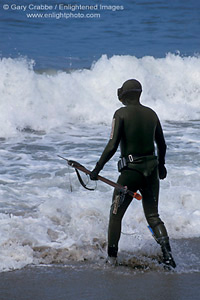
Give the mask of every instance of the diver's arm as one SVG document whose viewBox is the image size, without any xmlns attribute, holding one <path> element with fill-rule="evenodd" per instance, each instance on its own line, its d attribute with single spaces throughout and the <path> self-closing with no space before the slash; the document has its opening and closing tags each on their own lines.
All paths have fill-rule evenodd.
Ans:
<svg viewBox="0 0 200 300">
<path fill-rule="evenodd" d="M 166 149 L 167 147 L 165 141 L 163 132 L 159 119 L 158 120 L 157 125 L 155 133 L 155 141 L 157 145 L 158 163 L 159 163 L 158 167 L 159 171 L 159 175 L 160 179 L 164 179 L 167 175 L 167 171 L 165 167 L 165 159 Z"/>
<path fill-rule="evenodd" d="M 164 164 L 165 164 L 165 161 L 166 147 L 167 149 L 166 145 L 163 132 L 159 119 L 158 121 L 155 133 L 155 141 L 157 145 L 158 159 L 159 163 Z"/>
<path fill-rule="evenodd" d="M 112 123 L 112 129 L 110 139 L 105 148 L 101 156 L 94 169 L 91 173 L 90 177 L 93 181 L 94 180 L 97 178 L 98 173 L 102 170 L 104 166 L 112 156 L 113 156 L 117 149 L 121 138 L 123 124 L 123 120 L 120 117 L 117 112 L 114 115 Z"/>
</svg>

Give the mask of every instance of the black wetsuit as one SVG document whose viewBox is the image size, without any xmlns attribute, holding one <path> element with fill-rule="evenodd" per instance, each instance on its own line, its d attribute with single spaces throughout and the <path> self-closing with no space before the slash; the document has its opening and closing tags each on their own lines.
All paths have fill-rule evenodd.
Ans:
<svg viewBox="0 0 200 300">
<path fill-rule="evenodd" d="M 148 223 L 151 227 L 158 242 L 163 239 L 168 239 L 167 231 L 163 223 L 159 217 L 158 210 L 159 181 L 158 170 L 159 164 L 164 166 L 165 158 L 166 146 L 160 122 L 155 112 L 151 109 L 142 105 L 137 101 L 130 101 L 130 103 L 116 111 L 113 118 L 113 125 L 110 139 L 102 154 L 100 159 L 97 164 L 99 170 L 102 169 L 106 162 L 113 156 L 117 149 L 119 144 L 121 148 L 121 156 L 126 158 L 131 154 L 134 158 L 133 162 L 129 162 L 127 167 L 121 171 L 121 174 L 118 179 L 118 183 L 127 187 L 135 193 L 138 189 L 141 193 L 144 212 Z M 118 246 L 121 230 L 121 220 L 127 208 L 132 200 L 132 196 L 126 195 L 122 205 L 115 212 L 114 209 L 116 200 L 119 194 L 118 190 L 114 190 L 112 206 L 111 207 L 108 234 L 108 256 L 117 256 Z M 157 146 L 157 156 L 155 156 L 155 142 Z"/>
</svg>

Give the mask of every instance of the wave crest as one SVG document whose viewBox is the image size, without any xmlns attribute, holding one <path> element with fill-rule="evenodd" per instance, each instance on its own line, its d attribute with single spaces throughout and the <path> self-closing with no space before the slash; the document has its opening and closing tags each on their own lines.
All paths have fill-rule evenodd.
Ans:
<svg viewBox="0 0 200 300">
<path fill-rule="evenodd" d="M 68 73 L 61 71 L 56 72 L 53 76 L 46 73 L 39 74 L 34 71 L 34 62 L 24 58 L 18 59 L 4 58 L 0 60 L 0 100 L 1 116 L 0 121 L 1 129 L 1 136 L 6 137 L 17 133 L 17 129 L 31 128 L 34 130 L 43 130 L 47 131 L 53 128 L 60 127 L 69 122 L 96 124 L 101 123 L 110 124 L 113 113 L 120 105 L 117 99 L 116 92 L 117 88 L 121 86 L 124 81 L 130 78 L 136 78 L 142 83 L 143 89 L 141 101 L 143 104 L 149 106 L 157 112 L 161 120 L 171 120 L 175 121 L 200 120 L 199 98 L 200 92 L 200 60 L 199 56 L 185 57 L 168 53 L 165 58 L 155 58 L 150 56 L 146 56 L 142 58 L 137 58 L 133 56 L 114 56 L 110 58 L 104 55 L 88 69 L 75 70 Z"/>
</svg>

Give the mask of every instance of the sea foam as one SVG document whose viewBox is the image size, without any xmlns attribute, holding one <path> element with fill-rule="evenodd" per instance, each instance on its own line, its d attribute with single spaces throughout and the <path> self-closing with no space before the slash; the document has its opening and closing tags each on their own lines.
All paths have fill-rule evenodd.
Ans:
<svg viewBox="0 0 200 300">
<path fill-rule="evenodd" d="M 162 120 L 184 121 L 189 120 L 196 120 L 200 119 L 200 111 L 199 107 L 200 97 L 200 57 L 182 57 L 178 55 L 169 54 L 164 58 L 156 58 L 148 56 L 139 59 L 133 56 L 115 56 L 108 58 L 105 54 L 97 61 L 93 63 L 90 69 L 75 70 L 70 72 L 58 71 L 53 75 L 45 73 L 39 74 L 34 71 L 34 62 L 23 58 L 19 59 L 3 58 L 0 62 L 0 102 L 1 116 L 0 120 L 1 132 L 2 137 L 11 136 L 17 134 L 17 130 L 27 128 L 49 131 L 53 128 L 61 127 L 67 122 L 74 123 L 98 124 L 101 123 L 106 124 L 110 123 L 113 113 L 120 105 L 117 99 L 116 92 L 117 88 L 121 86 L 124 81 L 131 78 L 135 78 L 142 82 L 143 90 L 141 101 L 144 105 L 151 106 L 159 115 Z"/>
</svg>

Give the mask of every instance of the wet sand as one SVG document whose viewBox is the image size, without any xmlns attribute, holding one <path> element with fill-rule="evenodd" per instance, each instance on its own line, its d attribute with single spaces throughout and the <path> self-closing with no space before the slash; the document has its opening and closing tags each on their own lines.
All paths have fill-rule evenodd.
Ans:
<svg viewBox="0 0 200 300">
<path fill-rule="evenodd" d="M 108 267 L 104 269 L 93 268 L 83 263 L 78 265 L 41 267 L 30 267 L 15 271 L 0 273 L 0 299 L 3 300 L 91 300 L 153 300 L 195 300 L 199 299 L 200 289 L 200 273 L 182 274 L 178 274 L 174 272 L 158 272 L 126 271 L 126 268 L 115 267 Z"/>
<path fill-rule="evenodd" d="M 199 260 L 200 238 L 172 241 L 177 267 L 174 271 L 165 270 L 162 264 L 152 257 L 140 256 L 132 253 L 127 261 L 128 253 L 119 253 L 120 265 L 116 267 L 108 266 L 103 259 L 98 262 L 70 262 L 66 264 L 57 264 L 34 266 L 29 266 L 24 269 L 0 273 L 0 300 L 195 300 L 200 299 L 200 264 Z"/>
</svg>

